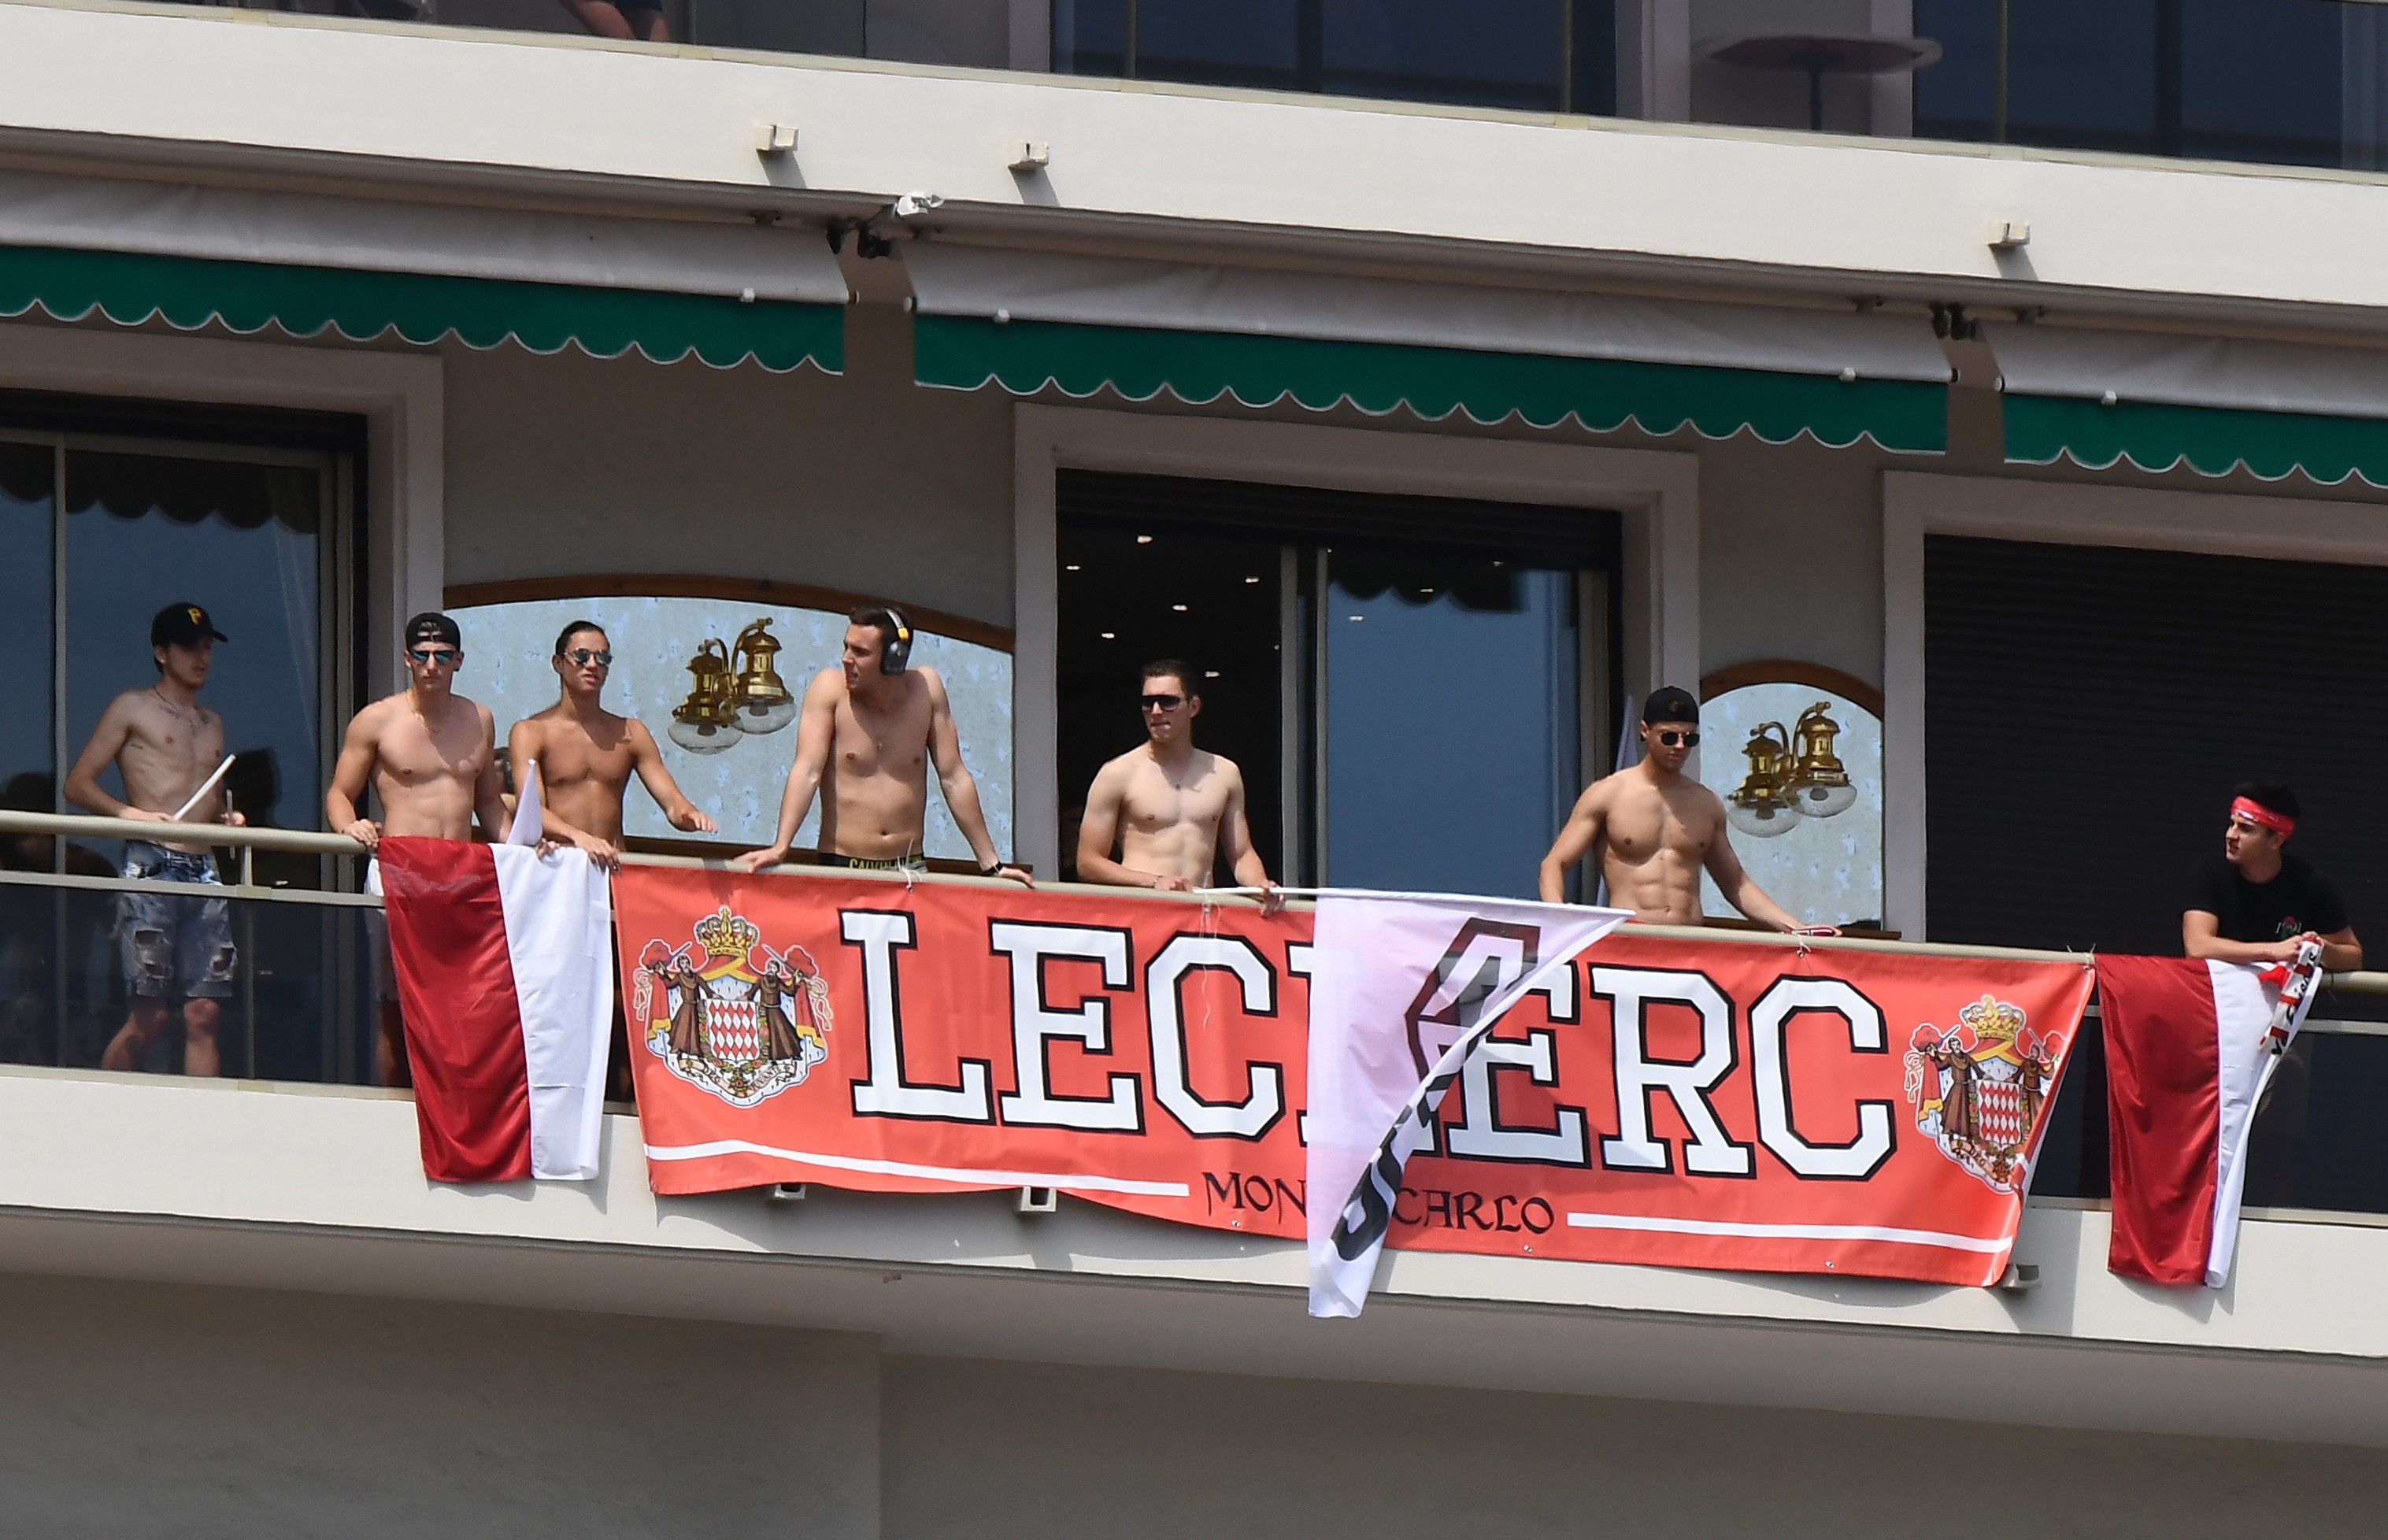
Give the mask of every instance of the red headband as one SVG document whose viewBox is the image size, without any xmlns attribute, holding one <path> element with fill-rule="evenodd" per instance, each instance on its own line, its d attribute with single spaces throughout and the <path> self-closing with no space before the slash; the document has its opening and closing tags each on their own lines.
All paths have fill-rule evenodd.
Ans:
<svg viewBox="0 0 2388 1540">
<path fill-rule="evenodd" d="M 2234 817 L 2242 817 L 2258 825 L 2270 830 L 2284 839 L 2293 833 L 2296 823 L 2294 819 L 2242 796 L 2234 799 L 2230 808 Z"/>
</svg>

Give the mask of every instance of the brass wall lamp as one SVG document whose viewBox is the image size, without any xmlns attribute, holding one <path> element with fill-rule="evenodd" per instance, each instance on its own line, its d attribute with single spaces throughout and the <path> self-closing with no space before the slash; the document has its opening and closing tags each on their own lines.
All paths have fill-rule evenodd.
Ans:
<svg viewBox="0 0 2388 1540">
<path fill-rule="evenodd" d="M 1728 798 L 1728 820 L 1735 829 L 1757 838 L 1772 838 L 1785 834 L 1804 817 L 1831 818 L 1853 807 L 1859 795 L 1834 747 L 1842 727 L 1827 715 L 1828 703 L 1819 702 L 1800 715 L 1793 731 L 1777 722 L 1763 723 L 1753 732 L 1744 749 L 1750 770 L 1741 787 Z"/>
<path fill-rule="evenodd" d="M 775 668 L 775 658 L 783 646 L 770 632 L 768 617 L 746 626 L 730 647 L 713 638 L 706 639 L 687 665 L 693 681 L 689 696 L 673 710 L 669 737 L 691 754 L 707 755 L 724 752 L 746 735 L 764 735 L 781 731 L 795 720 L 800 706 Z"/>
<path fill-rule="evenodd" d="M 738 742 L 735 707 L 731 698 L 734 691 L 728 649 L 718 639 L 707 638 L 686 666 L 693 677 L 692 687 L 686 700 L 674 709 L 668 734 L 676 744 L 693 754 L 707 755 L 723 752 Z"/>
</svg>

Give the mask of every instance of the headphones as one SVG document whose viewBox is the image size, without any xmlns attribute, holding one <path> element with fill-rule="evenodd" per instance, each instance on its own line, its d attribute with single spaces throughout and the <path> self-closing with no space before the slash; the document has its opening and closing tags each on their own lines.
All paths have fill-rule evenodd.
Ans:
<svg viewBox="0 0 2388 1540">
<path fill-rule="evenodd" d="M 902 673 L 908 666 L 913 643 L 913 631 L 906 617 L 893 605 L 883 605 L 878 608 L 893 628 L 893 633 L 884 640 L 880 669 L 883 675 L 891 676 Z"/>
</svg>

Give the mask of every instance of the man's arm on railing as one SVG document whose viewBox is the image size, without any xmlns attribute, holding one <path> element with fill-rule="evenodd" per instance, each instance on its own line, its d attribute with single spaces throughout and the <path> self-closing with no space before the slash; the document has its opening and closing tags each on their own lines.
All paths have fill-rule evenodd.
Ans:
<svg viewBox="0 0 2388 1540">
<path fill-rule="evenodd" d="M 1802 923 L 1781 908 L 1759 886 L 1742 865 L 1721 826 L 1707 855 L 1706 866 L 1722 896 L 1747 917 L 1786 934 L 1799 930 Z"/>
<path fill-rule="evenodd" d="M 1597 781 L 1581 793 L 1562 829 L 1540 866 L 1537 889 L 1542 901 L 1551 903 L 1564 902 L 1567 874 L 1594 849 L 1605 833 L 1606 800 L 1605 783 Z"/>
<path fill-rule="evenodd" d="M 797 832 L 818 793 L 833 744 L 839 687 L 833 673 L 824 669 L 807 686 L 797 727 L 794 755 L 783 791 L 776 835 L 769 846 L 733 858 L 732 864 L 741 871 L 755 872 L 778 863 L 789 853 Z"/>
<path fill-rule="evenodd" d="M 168 822 L 168 813 L 136 808 L 109 795 L 99 783 L 96 776 L 121 753 L 132 729 L 124 695 L 112 700 L 65 780 L 64 795 L 68 803 L 99 815 L 148 822 Z"/>
<path fill-rule="evenodd" d="M 493 842 L 504 842 L 510 830 L 511 815 L 502 797 L 503 784 L 497 764 L 493 713 L 485 706 L 475 702 L 484 739 L 483 763 L 476 778 L 474 792 L 476 815 L 484 833 Z"/>
<path fill-rule="evenodd" d="M 369 851 L 378 846 L 381 826 L 362 816 L 360 806 L 377 756 L 377 726 L 380 714 L 376 706 L 369 706 L 351 720 L 324 800 L 330 829 L 354 839 Z"/>
<path fill-rule="evenodd" d="M 1112 859 L 1127 773 L 1116 761 L 1105 765 L 1090 785 L 1079 829 L 1076 866 L 1078 881 L 1098 885 L 1169 891 L 1189 891 L 1192 884 L 1181 878 L 1172 878 L 1131 868 Z"/>
<path fill-rule="evenodd" d="M 2184 954 L 2191 959 L 2259 964 L 2294 961 L 2302 936 L 2266 942 L 2243 942 L 2218 935 L 2219 918 L 2209 910 L 2191 910 L 2183 912 L 2182 926 Z M 2328 962 L 2326 951 L 2324 967 L 2342 972 Z"/>
</svg>

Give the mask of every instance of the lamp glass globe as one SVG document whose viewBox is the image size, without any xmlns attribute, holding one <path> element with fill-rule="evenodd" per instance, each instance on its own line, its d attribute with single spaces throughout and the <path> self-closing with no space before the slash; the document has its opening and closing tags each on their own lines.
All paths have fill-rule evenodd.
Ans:
<svg viewBox="0 0 2388 1540">
<path fill-rule="evenodd" d="M 709 755 L 726 751 L 739 742 L 739 733 L 714 723 L 694 723 L 675 719 L 667 731 L 672 741 L 692 754 Z"/>
<path fill-rule="evenodd" d="M 1732 801 L 1727 803 L 1728 819 L 1734 828 L 1754 838 L 1773 838 L 1787 833 L 1800 821 L 1798 808 L 1787 802 L 1769 800 L 1753 804 Z"/>
<path fill-rule="evenodd" d="M 739 732 L 758 736 L 781 731 L 794 721 L 800 711 L 800 702 L 791 698 L 774 704 L 741 706 L 736 711 L 733 723 Z"/>
<path fill-rule="evenodd" d="M 1796 795 L 1796 802 L 1799 811 L 1808 816 L 1822 818 L 1834 817 L 1851 808 L 1858 800 L 1858 788 L 1849 783 L 1836 785 L 1813 785 L 1801 787 Z"/>
</svg>

